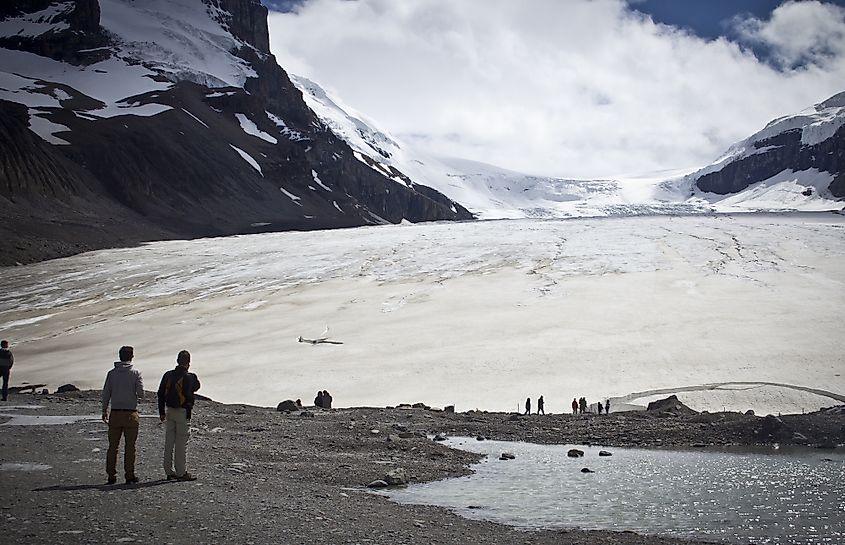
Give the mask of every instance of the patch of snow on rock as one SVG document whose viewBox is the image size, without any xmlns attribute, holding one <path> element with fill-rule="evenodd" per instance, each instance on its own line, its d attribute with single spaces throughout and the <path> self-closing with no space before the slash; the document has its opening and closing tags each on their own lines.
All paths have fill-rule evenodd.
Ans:
<svg viewBox="0 0 845 545">
<path fill-rule="evenodd" d="M 234 114 L 238 120 L 243 131 L 247 134 L 264 140 L 272 144 L 277 144 L 278 140 L 274 137 L 259 129 L 255 123 L 244 114 L 240 113 Z"/>
</svg>

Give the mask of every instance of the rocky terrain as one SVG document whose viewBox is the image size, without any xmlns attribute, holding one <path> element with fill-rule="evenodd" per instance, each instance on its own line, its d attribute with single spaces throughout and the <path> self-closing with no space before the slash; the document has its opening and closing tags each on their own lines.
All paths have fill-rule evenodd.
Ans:
<svg viewBox="0 0 845 545">
<path fill-rule="evenodd" d="M 390 474 L 413 483 L 465 474 L 478 455 L 449 449 L 430 438 L 436 434 L 473 436 L 550 443 L 694 447 L 698 445 L 792 441 L 820 444 L 845 441 L 845 414 L 837 409 L 806 415 L 786 415 L 778 420 L 738 414 L 691 414 L 668 407 L 648 412 L 601 415 L 519 415 L 481 412 L 451 413 L 404 406 L 396 408 L 360 408 L 282 412 L 274 409 L 201 401 L 196 408 L 188 454 L 190 468 L 200 479 L 192 483 L 167 482 L 159 464 L 164 439 L 151 392 L 142 404 L 137 470 L 141 484 L 105 486 L 106 427 L 99 419 L 99 392 L 72 392 L 52 395 L 13 394 L 0 409 L 0 423 L 10 423 L 12 415 L 85 416 L 89 419 L 61 425 L 0 425 L 0 471 L 3 479 L 0 531 L 8 543 L 189 543 L 418 544 L 681 544 L 693 542 L 614 532 L 570 530 L 527 532 L 485 522 L 465 520 L 439 508 L 396 504 L 369 492 L 365 486 Z"/>
</svg>

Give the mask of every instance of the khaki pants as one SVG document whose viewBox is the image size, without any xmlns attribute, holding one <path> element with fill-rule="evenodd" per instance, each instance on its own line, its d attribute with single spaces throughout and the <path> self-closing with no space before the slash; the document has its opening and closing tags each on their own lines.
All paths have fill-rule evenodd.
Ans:
<svg viewBox="0 0 845 545">
<path fill-rule="evenodd" d="M 165 472 L 168 476 L 172 475 L 181 476 L 186 473 L 186 447 L 190 434 L 189 423 L 185 409 L 180 409 L 167 407 L 166 412 L 166 430 L 164 460 L 163 465 Z"/>
<path fill-rule="evenodd" d="M 109 426 L 108 431 L 109 447 L 107 453 L 107 475 L 111 478 L 116 478 L 116 471 L 117 457 L 121 436 L 125 437 L 124 468 L 126 480 L 135 478 L 136 443 L 139 429 L 139 416 L 137 412 L 121 411 L 112 410 L 109 417 Z"/>
</svg>

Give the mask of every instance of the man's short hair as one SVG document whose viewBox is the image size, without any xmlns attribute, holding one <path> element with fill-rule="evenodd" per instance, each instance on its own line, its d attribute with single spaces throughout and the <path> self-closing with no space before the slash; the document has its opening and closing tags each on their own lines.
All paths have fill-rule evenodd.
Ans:
<svg viewBox="0 0 845 545">
<path fill-rule="evenodd" d="M 122 346 L 119 351 L 119 355 L 120 361 L 123 361 L 127 362 L 131 361 L 134 357 L 134 348 L 131 346 Z"/>
<path fill-rule="evenodd" d="M 9 343 L 8 342 L 7 340 L 3 340 L 1 341 L 0 342 L 0 348 L 8 348 Z"/>
<path fill-rule="evenodd" d="M 190 353 L 186 350 L 181 350 L 177 356 L 177 364 L 184 365 L 190 363 L 191 357 Z"/>
</svg>

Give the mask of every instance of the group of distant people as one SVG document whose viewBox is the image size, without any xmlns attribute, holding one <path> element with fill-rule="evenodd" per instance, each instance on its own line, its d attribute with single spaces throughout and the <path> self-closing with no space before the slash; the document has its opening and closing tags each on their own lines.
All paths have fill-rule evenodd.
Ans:
<svg viewBox="0 0 845 545">
<path fill-rule="evenodd" d="M 573 415 L 588 413 L 588 404 L 585 398 L 582 397 L 578 399 L 573 398 L 571 406 Z M 606 399 L 604 405 L 600 400 L 597 405 L 598 414 L 610 414 L 610 400 Z M 541 394 L 537 400 L 537 410 L 536 414 L 545 414 L 545 405 L 544 398 Z M 531 399 L 530 397 L 525 400 L 525 410 L 523 414 L 527 415 L 531 414 Z"/>
<path fill-rule="evenodd" d="M 333 399 L 329 392 L 324 390 L 325 391 L 318 391 L 314 401 L 314 405 L 321 408 L 328 409 L 332 409 L 332 403 Z"/>
<path fill-rule="evenodd" d="M 118 352 L 119 359 L 107 374 L 102 392 L 102 419 L 108 426 L 109 446 L 106 459 L 107 484 L 115 484 L 117 479 L 117 458 L 121 437 L 124 437 L 124 473 L 127 485 L 140 482 L 135 472 L 136 446 L 140 422 L 137 407 L 138 401 L 144 398 L 143 380 L 140 371 L 133 368 L 134 348 L 130 346 L 122 346 Z M 187 350 L 181 350 L 177 355 L 175 368 L 163 374 L 157 393 L 158 409 L 160 421 L 165 424 L 165 444 L 163 465 L 167 480 L 193 481 L 197 478 L 187 471 L 186 448 L 190 433 L 190 422 L 195 399 L 195 392 L 201 388 L 197 375 L 189 372 L 191 356 Z"/>
</svg>

